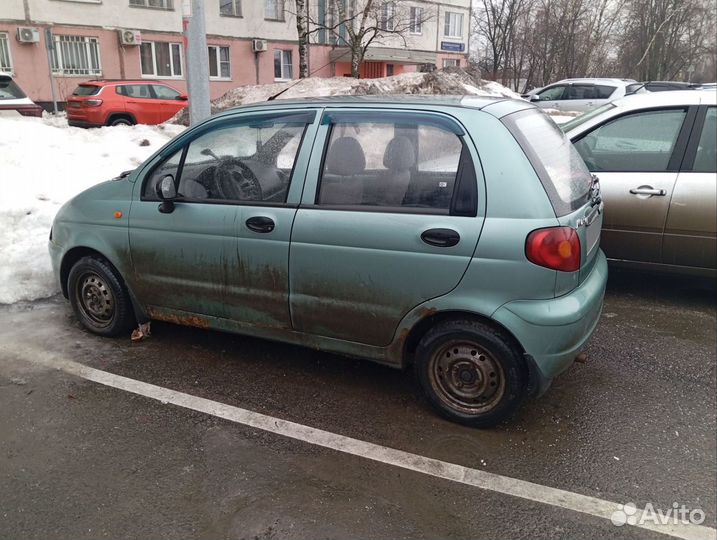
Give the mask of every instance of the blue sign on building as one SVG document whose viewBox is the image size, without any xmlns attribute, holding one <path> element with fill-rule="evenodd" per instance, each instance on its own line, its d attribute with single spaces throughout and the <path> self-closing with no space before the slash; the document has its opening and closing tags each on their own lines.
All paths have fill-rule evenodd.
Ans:
<svg viewBox="0 0 717 540">
<path fill-rule="evenodd" d="M 456 52 L 464 52 L 465 48 L 465 43 L 459 43 L 455 42 L 441 41 L 441 50 L 445 51 Z"/>
</svg>

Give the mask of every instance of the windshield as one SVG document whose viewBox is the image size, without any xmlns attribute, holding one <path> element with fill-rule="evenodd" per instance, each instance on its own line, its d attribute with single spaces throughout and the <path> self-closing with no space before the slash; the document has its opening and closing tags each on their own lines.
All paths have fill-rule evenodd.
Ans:
<svg viewBox="0 0 717 540">
<path fill-rule="evenodd" d="M 73 95 L 76 96 L 85 96 L 96 95 L 99 91 L 101 87 L 94 85 L 80 85 L 74 90 Z"/>
<path fill-rule="evenodd" d="M 11 78 L 7 77 L 0 77 L 0 100 L 5 99 L 21 99 L 27 97 L 24 93 L 19 87 Z"/>
<path fill-rule="evenodd" d="M 566 133 L 588 121 L 595 117 L 596 117 L 609 110 L 616 107 L 613 103 L 608 103 L 604 105 L 560 125 L 560 127 L 564 133 Z"/>
</svg>

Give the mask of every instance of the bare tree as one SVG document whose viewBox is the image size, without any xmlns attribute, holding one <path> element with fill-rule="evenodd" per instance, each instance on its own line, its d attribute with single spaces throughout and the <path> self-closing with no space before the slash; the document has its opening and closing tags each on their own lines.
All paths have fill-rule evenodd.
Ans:
<svg viewBox="0 0 717 540">
<path fill-rule="evenodd" d="M 367 50 L 373 44 L 387 45 L 396 40 L 404 47 L 408 47 L 407 37 L 412 29 L 425 23 L 433 17 L 433 10 L 427 6 L 410 7 L 396 0 L 324 0 L 325 10 L 321 15 L 313 13 L 306 6 L 306 0 L 295 0 L 296 5 L 297 25 L 301 44 L 301 36 L 306 35 L 308 44 L 308 36 L 318 34 L 331 37 L 326 42 L 335 45 L 343 45 L 349 49 L 352 76 L 356 78 L 360 77 L 360 68 Z M 306 10 L 306 24 L 299 22 L 300 3 Z"/>
<path fill-rule="evenodd" d="M 298 40 L 299 64 L 299 78 L 305 78 L 309 76 L 309 40 L 310 36 L 309 21 L 309 11 L 308 0 L 295 0 L 295 16 L 297 28 Z"/>
</svg>

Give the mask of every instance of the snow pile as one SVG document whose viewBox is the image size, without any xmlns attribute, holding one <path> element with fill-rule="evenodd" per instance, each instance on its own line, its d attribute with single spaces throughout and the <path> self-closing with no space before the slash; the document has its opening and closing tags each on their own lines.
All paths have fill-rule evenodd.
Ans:
<svg viewBox="0 0 717 540">
<path fill-rule="evenodd" d="M 438 95 L 465 95 L 503 97 L 520 99 L 520 95 L 497 83 L 473 78 L 463 70 L 452 69 L 425 73 L 414 72 L 377 79 L 357 79 L 346 77 L 323 78 L 315 77 L 284 83 L 242 86 L 231 90 L 222 96 L 212 101 L 212 114 L 234 107 L 247 104 L 266 101 L 269 97 L 283 91 L 276 99 L 319 97 L 342 95 L 403 95 L 407 94 Z M 184 125 L 188 125 L 188 111 L 179 112 L 172 121 Z"/>
<path fill-rule="evenodd" d="M 48 116 L 42 119 L 18 117 L 0 117 L 0 303 L 9 303 L 49 296 L 57 292 L 47 249 L 47 242 L 52 221 L 57 211 L 64 202 L 86 188 L 115 176 L 122 171 L 134 168 L 182 130 L 182 126 L 116 126 L 89 130 L 68 127 L 65 118 Z"/>
<path fill-rule="evenodd" d="M 570 111 L 564 111 L 556 109 L 544 109 L 545 113 L 551 116 L 552 119 L 558 124 L 562 124 L 571 120 L 583 114 L 582 112 Z"/>
</svg>

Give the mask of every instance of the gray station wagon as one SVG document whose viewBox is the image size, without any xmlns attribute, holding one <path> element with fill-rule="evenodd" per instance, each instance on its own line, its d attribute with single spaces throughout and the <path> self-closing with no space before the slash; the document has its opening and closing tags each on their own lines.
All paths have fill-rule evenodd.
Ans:
<svg viewBox="0 0 717 540">
<path fill-rule="evenodd" d="M 607 276 L 606 260 L 599 247 L 603 208 L 598 185 L 562 131 L 539 109 L 525 101 L 478 98 L 351 98 L 270 102 L 227 111 L 185 131 L 135 170 L 81 193 L 59 210 L 49 242 L 55 273 L 79 320 L 89 331 L 112 337 L 150 319 L 252 335 L 364 358 L 399 368 L 412 365 L 429 402 L 450 419 L 477 427 L 490 426 L 509 416 L 526 397 L 537 395 L 582 352 L 599 319 Z"/>
</svg>

